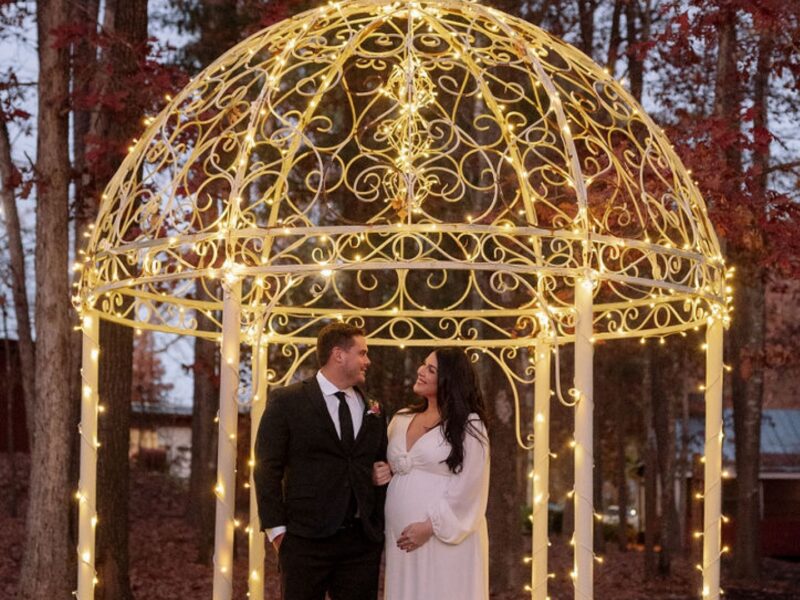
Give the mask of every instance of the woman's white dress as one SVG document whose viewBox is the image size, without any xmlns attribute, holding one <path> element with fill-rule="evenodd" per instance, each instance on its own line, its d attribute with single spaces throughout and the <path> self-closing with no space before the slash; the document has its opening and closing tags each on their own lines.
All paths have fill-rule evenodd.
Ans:
<svg viewBox="0 0 800 600">
<path fill-rule="evenodd" d="M 388 487 L 386 505 L 386 537 L 385 600 L 484 600 L 489 598 L 488 579 L 488 539 L 486 517 L 489 477 L 489 456 L 488 441 L 481 442 L 468 432 L 465 436 L 463 469 L 457 474 L 452 474 L 444 461 L 451 451 L 440 427 L 427 431 L 408 451 L 406 447 L 406 433 L 414 414 L 398 413 L 391 421 L 388 431 L 388 461 L 394 474 Z M 395 543 L 408 524 L 424 521 L 431 518 L 434 534 L 423 546 L 409 553 L 399 549 Z M 479 431 L 485 435 L 485 428 L 474 414 L 469 417 L 476 423 Z"/>
</svg>

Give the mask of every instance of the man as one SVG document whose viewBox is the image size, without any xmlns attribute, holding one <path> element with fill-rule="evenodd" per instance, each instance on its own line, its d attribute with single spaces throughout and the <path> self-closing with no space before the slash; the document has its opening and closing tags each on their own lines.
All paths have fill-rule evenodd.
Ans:
<svg viewBox="0 0 800 600">
<path fill-rule="evenodd" d="M 334 323 L 325 327 L 317 338 L 317 356 L 320 368 L 315 376 L 271 393 L 256 438 L 254 475 L 261 526 L 278 553 L 284 600 L 323 600 L 327 591 L 332 600 L 375 600 L 378 589 L 379 566 L 383 542 L 385 489 L 372 484 L 373 463 L 386 460 L 387 435 L 385 418 L 375 403 L 369 402 L 358 386 L 364 383 L 369 361 L 364 331 L 346 323 Z"/>
</svg>

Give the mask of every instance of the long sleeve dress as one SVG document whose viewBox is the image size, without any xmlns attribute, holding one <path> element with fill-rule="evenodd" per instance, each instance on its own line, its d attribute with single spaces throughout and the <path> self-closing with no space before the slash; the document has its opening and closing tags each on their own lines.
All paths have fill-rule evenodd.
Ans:
<svg viewBox="0 0 800 600">
<path fill-rule="evenodd" d="M 488 573 L 488 539 L 486 518 L 489 478 L 489 449 L 487 440 L 480 441 L 468 432 L 465 436 L 463 470 L 454 475 L 443 461 L 449 456 L 450 448 L 440 427 L 428 431 L 408 450 L 406 446 L 406 432 L 414 414 L 398 413 L 389 424 L 387 457 L 394 475 L 388 487 L 385 511 L 386 519 L 386 539 L 385 600 L 485 600 L 489 598 Z M 398 548 L 396 543 L 402 532 L 410 523 L 425 521 L 429 517 L 433 525 L 433 536 L 421 547 L 408 553 Z M 474 414 L 469 416 L 480 433 L 485 434 L 484 424 Z"/>
</svg>

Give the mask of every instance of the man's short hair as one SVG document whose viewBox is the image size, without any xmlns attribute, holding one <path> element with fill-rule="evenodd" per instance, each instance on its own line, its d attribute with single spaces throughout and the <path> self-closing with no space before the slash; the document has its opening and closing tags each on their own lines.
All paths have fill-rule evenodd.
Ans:
<svg viewBox="0 0 800 600">
<path fill-rule="evenodd" d="M 339 347 L 346 351 L 354 344 L 353 338 L 357 336 L 365 336 L 365 330 L 356 326 L 343 322 L 335 322 L 327 325 L 321 330 L 318 336 L 316 349 L 319 366 L 322 367 L 326 365 L 329 360 L 334 348 Z"/>
</svg>

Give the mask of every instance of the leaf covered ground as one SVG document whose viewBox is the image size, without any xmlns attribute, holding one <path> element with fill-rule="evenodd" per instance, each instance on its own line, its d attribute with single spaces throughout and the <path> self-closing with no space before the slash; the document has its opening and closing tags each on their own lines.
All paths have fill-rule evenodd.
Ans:
<svg viewBox="0 0 800 600">
<path fill-rule="evenodd" d="M 186 492 L 182 484 L 166 475 L 133 469 L 132 474 L 131 499 L 131 583 L 134 595 L 138 600 L 175 600 L 211 598 L 212 568 L 198 563 L 194 534 L 185 518 Z M 697 598 L 693 569 L 688 559 L 680 558 L 674 562 L 672 577 L 648 580 L 644 577 L 642 551 L 633 548 L 624 553 L 609 545 L 602 565 L 597 565 L 595 576 L 595 599 L 600 600 L 685 600 Z M 0 599 L 14 599 L 24 545 L 24 517 L 11 517 L 9 509 L 9 469 L 4 455 L 0 467 L 0 548 Z M 724 572 L 723 585 L 726 600 L 800 600 L 800 562 L 765 559 L 765 579 L 758 585 L 749 585 L 733 580 L 730 573 Z M 571 568 L 571 549 L 563 539 L 554 538 L 550 556 L 550 570 L 557 574 L 550 584 L 550 595 L 555 600 L 573 598 L 572 587 L 568 574 Z M 244 533 L 237 535 L 234 590 L 234 599 L 246 600 L 247 542 Z M 266 600 L 278 600 L 277 574 L 274 554 L 267 552 Z M 521 600 L 528 595 L 522 593 L 494 595 L 492 600 Z M 20 515 L 24 507 L 25 477 L 18 474 L 21 490 Z M 18 471 L 24 473 L 24 458 L 19 457 Z"/>
</svg>

